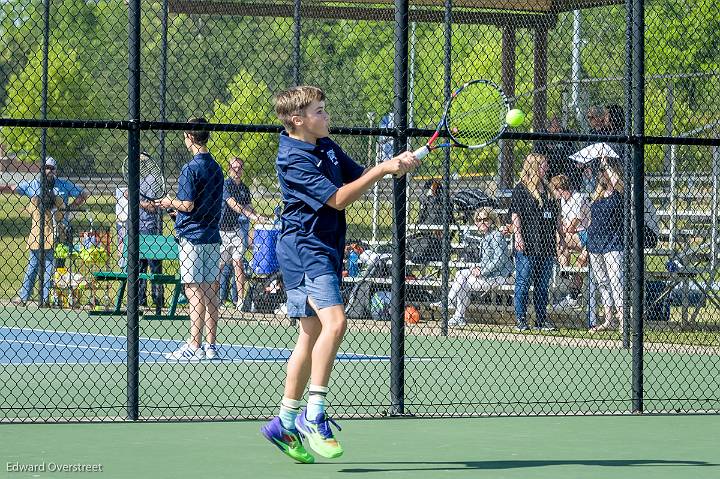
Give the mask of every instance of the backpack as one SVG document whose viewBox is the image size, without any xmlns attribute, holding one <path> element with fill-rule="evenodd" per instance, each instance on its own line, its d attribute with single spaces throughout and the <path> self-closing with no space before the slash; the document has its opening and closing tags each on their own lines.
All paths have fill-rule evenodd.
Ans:
<svg viewBox="0 0 720 479">
<path fill-rule="evenodd" d="M 480 190 L 463 189 L 459 191 L 452 196 L 453 209 L 460 214 L 463 221 L 468 224 L 472 224 L 473 220 L 472 216 L 477 209 L 483 207 L 497 208 L 497 201 Z"/>
<path fill-rule="evenodd" d="M 424 263 L 432 261 L 441 261 L 442 257 L 442 237 L 436 236 L 428 232 L 423 232 L 413 235 L 409 235 L 406 239 L 406 255 L 408 260 L 415 263 Z"/>
<path fill-rule="evenodd" d="M 274 312 L 280 305 L 287 301 L 287 296 L 285 291 L 281 273 L 277 271 L 261 281 L 249 281 L 248 291 L 241 308 L 242 312 L 250 312 L 270 314 Z"/>
</svg>

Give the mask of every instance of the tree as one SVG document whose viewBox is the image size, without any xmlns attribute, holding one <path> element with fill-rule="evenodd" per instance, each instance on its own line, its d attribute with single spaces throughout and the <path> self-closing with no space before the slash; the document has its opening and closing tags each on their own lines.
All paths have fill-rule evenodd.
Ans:
<svg viewBox="0 0 720 479">
<path fill-rule="evenodd" d="M 238 74 L 234 76 L 228 88 L 229 99 L 225 102 L 216 101 L 213 108 L 213 114 L 209 119 L 210 123 L 261 124 L 267 124 L 276 123 L 272 110 L 271 94 L 265 84 L 254 80 L 252 74 L 245 70 L 241 70 Z M 262 176 L 273 175 L 277 141 L 277 135 L 271 134 L 220 132 L 212 132 L 209 147 L 211 152 L 222 165 L 227 166 L 231 157 L 238 156 L 244 160 L 246 169 L 248 173 Z"/>
<path fill-rule="evenodd" d="M 80 63 L 78 51 L 55 42 L 50 49 L 48 65 L 48 118 L 60 119 L 64 118 L 77 119 L 92 117 L 92 103 L 89 98 L 91 79 L 90 72 Z M 40 118 L 42 95 L 42 47 L 34 51 L 24 69 L 18 74 L 11 76 L 7 88 L 7 102 L 2 116 L 13 118 Z M 71 167 L 82 157 L 93 142 L 95 131 L 82 129 L 47 129 L 47 150 L 49 155 L 55 156 L 62 160 L 64 165 Z M 6 128 L 3 134 L 4 142 L 24 161 L 35 161 L 40 155 L 40 140 L 41 130 L 34 128 Z"/>
</svg>

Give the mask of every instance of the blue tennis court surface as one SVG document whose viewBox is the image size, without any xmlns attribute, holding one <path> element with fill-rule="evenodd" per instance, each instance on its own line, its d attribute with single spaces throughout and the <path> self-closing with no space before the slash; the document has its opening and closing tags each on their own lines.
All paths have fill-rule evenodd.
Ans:
<svg viewBox="0 0 720 479">
<path fill-rule="evenodd" d="M 123 363 L 127 361 L 126 338 L 121 336 L 10 327 L 0 327 L 0 364 L 100 364 Z M 271 348 L 260 346 L 219 344 L 219 350 L 224 362 L 286 362 L 291 354 L 291 349 Z M 164 354 L 175 350 L 184 342 L 175 340 L 140 337 L 139 346 L 141 363 L 157 363 L 178 362 L 166 360 Z M 337 361 L 388 361 L 390 356 L 383 356 L 347 353 L 338 353 Z"/>
</svg>

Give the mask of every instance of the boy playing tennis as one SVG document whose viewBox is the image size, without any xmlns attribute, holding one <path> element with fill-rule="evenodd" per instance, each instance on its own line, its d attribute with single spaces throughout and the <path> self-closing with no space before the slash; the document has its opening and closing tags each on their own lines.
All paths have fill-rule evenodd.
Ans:
<svg viewBox="0 0 720 479">
<path fill-rule="evenodd" d="M 402 175 L 416 168 L 420 163 L 409 151 L 366 170 L 350 158 L 328 136 L 329 116 L 325 109 L 325 94 L 321 89 L 311 86 L 297 86 L 275 95 L 275 111 L 287 130 L 280 135 L 276 169 L 283 198 L 282 230 L 278 239 L 277 254 L 287 292 L 288 317 L 299 319 L 300 329 L 297 343 L 288 362 L 286 380 L 279 415 L 261 428 L 263 435 L 291 458 L 304 463 L 314 463 L 314 458 L 303 446 L 301 439 L 304 435 L 314 451 L 326 458 L 337 458 L 344 452 L 329 426 L 335 423 L 326 412 L 326 397 L 331 369 L 346 328 L 346 320 L 340 286 L 346 231 L 345 207 L 358 199 L 386 174 Z M 310 378 L 308 406 L 301 411 L 301 399 Z"/>
</svg>

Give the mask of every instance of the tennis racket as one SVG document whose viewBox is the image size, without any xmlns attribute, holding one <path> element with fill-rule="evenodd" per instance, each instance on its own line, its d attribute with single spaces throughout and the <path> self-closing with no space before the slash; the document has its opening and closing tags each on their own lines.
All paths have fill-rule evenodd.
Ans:
<svg viewBox="0 0 720 479">
<path fill-rule="evenodd" d="M 167 192 L 167 183 L 164 175 L 159 163 L 147 153 L 142 152 L 139 157 L 140 196 L 146 200 L 153 201 L 160 199 L 166 196 Z M 128 183 L 129 177 L 128 173 L 129 159 L 127 156 L 122 164 L 122 171 L 125 183 Z"/>
<path fill-rule="evenodd" d="M 496 142 L 508 126 L 506 122 L 506 116 L 510 108 L 510 102 L 500 87 L 490 81 L 479 79 L 467 82 L 453 92 L 445 107 L 444 112 L 435 132 L 424 146 L 414 152 L 415 158 L 422 159 L 435 149 L 455 147 L 473 149 L 479 149 Z M 447 134 L 449 141 L 439 144 L 434 144 L 443 132 Z"/>
</svg>

